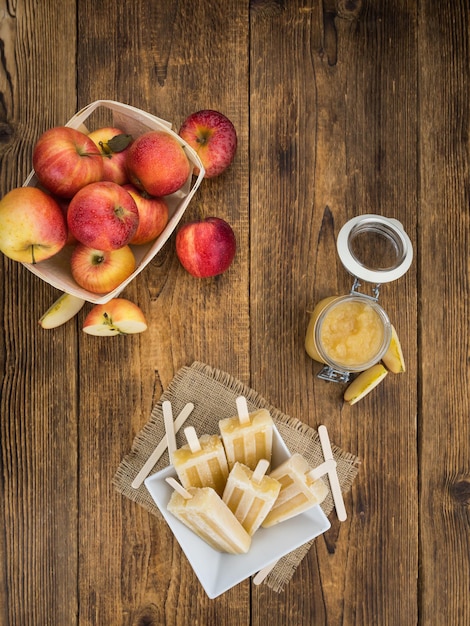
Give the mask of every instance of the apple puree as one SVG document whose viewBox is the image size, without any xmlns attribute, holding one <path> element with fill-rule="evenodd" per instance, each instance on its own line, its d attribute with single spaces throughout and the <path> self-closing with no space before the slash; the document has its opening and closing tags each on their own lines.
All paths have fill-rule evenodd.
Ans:
<svg viewBox="0 0 470 626">
<path fill-rule="evenodd" d="M 376 311 L 367 302 L 351 301 L 345 301 L 332 308 L 324 317 L 320 333 L 320 339 L 325 353 L 332 361 L 347 366 L 353 366 L 362 363 L 371 361 L 380 350 L 384 340 L 384 329 L 382 321 Z"/>
<path fill-rule="evenodd" d="M 305 345 L 306 350 L 310 357 L 319 362 L 348 371 L 361 371 L 362 366 L 366 367 L 380 360 L 383 352 L 387 347 L 388 335 L 388 323 L 385 313 L 381 314 L 382 308 L 361 296 L 333 296 L 321 300 L 315 307 L 312 313 L 307 330 Z"/>
</svg>

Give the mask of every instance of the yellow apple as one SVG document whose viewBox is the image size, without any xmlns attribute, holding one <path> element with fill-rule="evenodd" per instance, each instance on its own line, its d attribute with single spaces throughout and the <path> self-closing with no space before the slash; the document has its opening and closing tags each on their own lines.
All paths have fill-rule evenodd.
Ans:
<svg viewBox="0 0 470 626">
<path fill-rule="evenodd" d="M 347 388 L 344 393 L 344 400 L 353 405 L 373 390 L 388 374 L 388 371 L 380 362 L 360 373 Z"/>
<path fill-rule="evenodd" d="M 134 272 L 136 263 L 134 255 L 129 246 L 124 246 L 116 250 L 104 251 L 93 249 L 82 244 L 78 244 L 72 253 L 71 260 L 71 267 L 72 275 L 79 286 L 93 293 L 108 293 L 116 288 Z"/>
<path fill-rule="evenodd" d="M 40 326 L 45 329 L 50 329 L 58 327 L 68 321 L 78 313 L 85 304 L 85 300 L 73 295 L 67 293 L 63 293 L 42 316 L 39 321 Z"/>
<path fill-rule="evenodd" d="M 392 324 L 392 334 L 390 344 L 388 350 L 382 358 L 383 362 L 389 371 L 393 373 L 402 373 L 406 371 L 405 362 L 400 342 L 394 326 Z"/>
<path fill-rule="evenodd" d="M 108 303 L 95 305 L 92 310 L 88 313 L 83 325 L 83 331 L 88 334 L 99 336 L 110 336 L 140 333 L 147 330 L 147 323 L 144 315 L 141 309 L 135 303 L 123 298 L 113 298 Z"/>
<path fill-rule="evenodd" d="M 59 252 L 65 244 L 67 239 L 67 228 L 63 212 L 56 201 L 50 196 L 38 188 L 32 187 L 19 187 L 6 194 L 0 202 L 0 251 L 10 258 L 16 261 L 33 264 L 49 258 Z"/>
</svg>

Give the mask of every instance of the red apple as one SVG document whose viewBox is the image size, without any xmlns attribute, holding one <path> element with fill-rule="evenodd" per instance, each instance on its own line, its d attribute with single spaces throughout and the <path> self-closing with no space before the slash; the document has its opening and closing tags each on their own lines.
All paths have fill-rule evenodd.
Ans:
<svg viewBox="0 0 470 626">
<path fill-rule="evenodd" d="M 108 303 L 95 305 L 88 314 L 84 321 L 83 330 L 87 334 L 99 336 L 112 336 L 139 333 L 147 330 L 147 323 L 144 315 L 141 309 L 135 303 L 123 298 L 113 298 Z"/>
<path fill-rule="evenodd" d="M 132 143 L 127 152 L 126 165 L 130 182 L 138 188 L 145 191 L 150 195 L 158 197 L 169 195 L 179 190 L 187 180 L 191 173 L 191 165 L 182 146 L 176 138 L 168 133 L 161 131 L 149 131 L 139 137 Z"/>
<path fill-rule="evenodd" d="M 222 173 L 231 163 L 235 155 L 237 147 L 237 136 L 236 131 L 231 121 L 221 113 L 213 110 L 201 110 L 190 115 L 183 123 L 179 131 L 179 135 L 195 150 L 204 166 L 206 178 L 212 178 Z M 199 174 L 199 168 L 194 168 L 194 175 Z"/>
<path fill-rule="evenodd" d="M 106 293 L 111 291 L 117 287 L 135 271 L 135 258 L 132 251 L 129 246 L 125 246 L 116 250 L 107 251 L 103 251 L 90 248 L 82 244 L 78 244 L 72 252 L 71 261 L 71 267 L 72 275 L 79 286 L 93 293 Z"/>
<path fill-rule="evenodd" d="M 125 165 L 126 161 L 126 153 L 129 146 L 132 141 L 132 136 L 117 128 L 111 127 L 104 127 L 92 131 L 88 136 L 95 144 L 99 149 L 103 157 L 104 170 L 102 180 L 109 181 L 122 185 L 128 182 L 128 179 Z"/>
<path fill-rule="evenodd" d="M 80 189 L 90 183 L 101 180 L 104 171 L 103 158 L 93 141 L 84 133 L 69 127 L 54 127 L 41 135 L 36 144 L 33 151 L 33 166 L 39 181 L 45 188 L 58 196 L 70 198 Z"/>
<path fill-rule="evenodd" d="M 77 239 L 75 237 L 71 232 L 68 226 L 67 219 L 68 208 L 70 203 L 70 199 L 66 198 L 61 198 L 57 196 L 54 198 L 57 202 L 63 213 L 65 221 L 67 228 L 67 236 L 66 245 L 74 245 L 78 243 Z"/>
<path fill-rule="evenodd" d="M 89 247 L 101 250 L 114 250 L 128 244 L 137 230 L 139 219 L 136 203 L 130 194 L 121 186 L 109 181 L 103 181 L 90 184 L 78 191 L 72 199 L 68 208 L 67 220 L 70 231 L 78 241 Z"/>
<path fill-rule="evenodd" d="M 36 263 L 51 257 L 61 250 L 66 243 L 67 235 L 67 229 L 63 213 L 57 202 L 50 196 L 40 189 L 33 187 L 19 187 L 6 194 L 0 202 L 0 251 L 13 260 L 28 263 Z"/>
<path fill-rule="evenodd" d="M 234 233 L 230 225 L 225 221 L 216 217 L 209 217 L 203 220 L 187 223 L 179 229 L 176 238 L 176 250 L 178 258 L 185 269 L 194 276 L 203 278 L 217 275 L 226 271 L 233 261 L 236 250 L 236 241 Z"/>
<path fill-rule="evenodd" d="M 139 190 L 131 184 L 126 184 L 123 187 L 133 198 L 137 206 L 139 217 L 139 222 L 137 230 L 129 243 L 135 245 L 139 245 L 150 242 L 161 234 L 168 222 L 168 205 L 164 199 L 150 196 L 145 192 Z"/>
</svg>

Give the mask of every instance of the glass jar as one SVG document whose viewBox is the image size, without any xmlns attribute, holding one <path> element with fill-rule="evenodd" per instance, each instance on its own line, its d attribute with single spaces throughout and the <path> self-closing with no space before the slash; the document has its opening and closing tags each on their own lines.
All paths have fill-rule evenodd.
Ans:
<svg viewBox="0 0 470 626">
<path fill-rule="evenodd" d="M 372 298 L 359 294 L 325 298 L 319 302 L 312 313 L 306 334 L 305 347 L 307 352 L 311 358 L 328 366 L 338 372 L 360 372 L 380 361 L 387 350 L 391 339 L 391 326 L 389 318 L 381 306 Z"/>
<path fill-rule="evenodd" d="M 365 370 L 380 361 L 389 347 L 391 336 L 391 325 L 387 314 L 377 301 L 381 284 L 396 280 L 409 269 L 413 256 L 411 241 L 398 220 L 377 215 L 366 214 L 349 220 L 340 230 L 337 241 L 337 251 L 343 266 L 355 279 L 349 295 L 325 297 L 316 305 L 310 317 L 305 340 L 305 348 L 310 357 L 325 365 L 318 376 L 326 380 L 346 382 L 351 374 Z M 371 296 L 358 291 L 362 281 L 373 284 Z"/>
</svg>

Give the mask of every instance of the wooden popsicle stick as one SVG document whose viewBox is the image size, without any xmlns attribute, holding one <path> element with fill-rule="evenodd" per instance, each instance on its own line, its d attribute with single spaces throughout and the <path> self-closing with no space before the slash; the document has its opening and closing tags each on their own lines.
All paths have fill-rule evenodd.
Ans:
<svg viewBox="0 0 470 626">
<path fill-rule="evenodd" d="M 326 474 L 332 471 L 336 468 L 337 462 L 333 459 L 328 459 L 321 464 L 315 468 L 307 472 L 308 476 L 313 480 L 317 480 Z"/>
<path fill-rule="evenodd" d="M 164 401 L 162 405 L 165 429 L 167 439 L 167 443 L 170 460 L 170 463 L 173 463 L 173 454 L 176 449 L 176 442 L 171 403 L 168 401 Z"/>
<path fill-rule="evenodd" d="M 270 464 L 268 460 L 266 459 L 260 459 L 253 473 L 252 477 L 252 481 L 259 484 L 265 475 L 268 468 Z"/>
<path fill-rule="evenodd" d="M 167 448 L 167 437 L 165 435 L 156 447 L 132 482 L 131 484 L 132 488 L 137 489 L 139 488 L 154 466 L 161 457 Z M 174 422 L 174 430 L 176 434 L 179 431 L 195 407 L 193 403 L 187 403 Z"/>
<path fill-rule="evenodd" d="M 190 426 L 184 429 L 184 433 L 191 451 L 193 454 L 201 450 L 201 445 L 194 427 Z"/>
<path fill-rule="evenodd" d="M 278 560 L 276 560 L 263 568 L 254 576 L 252 581 L 254 585 L 258 585 L 265 580 L 265 579 L 275 566 L 277 564 Z"/>
<path fill-rule="evenodd" d="M 337 516 L 340 521 L 344 521 L 347 519 L 347 515 L 336 468 L 336 465 L 332 470 L 328 472 L 328 477 L 337 514 Z M 318 432 L 325 460 L 333 459 L 333 455 L 327 428 L 323 425 L 318 426 Z"/>
<path fill-rule="evenodd" d="M 176 479 L 172 477 L 168 477 L 164 480 L 171 486 L 184 498 L 186 499 L 190 499 L 193 497 Z"/>
<path fill-rule="evenodd" d="M 317 480 L 326 474 L 330 472 L 334 472 L 337 464 L 335 460 L 332 458 L 327 460 L 315 468 L 306 473 L 314 480 Z M 265 580 L 265 579 L 275 566 L 278 562 L 277 560 L 263 568 L 254 576 L 253 581 L 254 585 L 258 585 Z"/>
<path fill-rule="evenodd" d="M 249 412 L 246 399 L 243 395 L 236 398 L 237 411 L 238 415 L 240 424 L 246 424 L 250 423 Z"/>
</svg>

